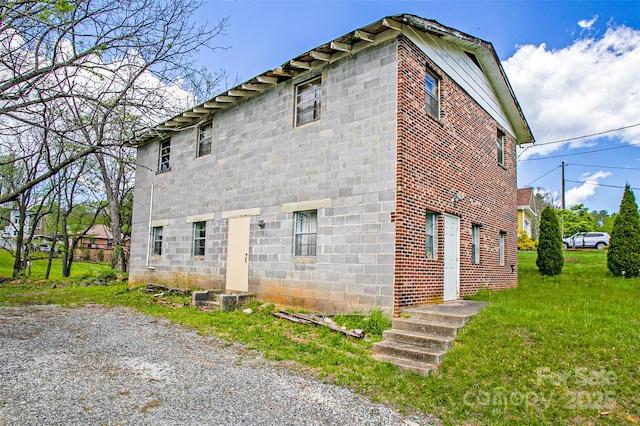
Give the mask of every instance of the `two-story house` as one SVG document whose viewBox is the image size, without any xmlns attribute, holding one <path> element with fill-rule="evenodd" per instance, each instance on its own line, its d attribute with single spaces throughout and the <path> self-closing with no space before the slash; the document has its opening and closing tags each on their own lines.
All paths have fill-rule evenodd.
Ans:
<svg viewBox="0 0 640 426">
<path fill-rule="evenodd" d="M 518 234 L 519 234 L 524 232 L 529 238 L 533 238 L 533 224 L 537 217 L 537 214 L 534 207 L 533 198 L 533 188 L 521 188 L 517 189 L 517 208 Z"/>
<path fill-rule="evenodd" d="M 334 312 L 378 307 L 397 314 L 402 307 L 454 300 L 483 288 L 499 289 L 517 285 L 516 146 L 534 139 L 492 44 L 430 20 L 411 15 L 397 15 L 381 19 L 304 53 L 155 127 L 137 141 L 138 151 L 129 280 L 132 285 L 148 282 L 252 292 L 264 300 Z"/>
</svg>

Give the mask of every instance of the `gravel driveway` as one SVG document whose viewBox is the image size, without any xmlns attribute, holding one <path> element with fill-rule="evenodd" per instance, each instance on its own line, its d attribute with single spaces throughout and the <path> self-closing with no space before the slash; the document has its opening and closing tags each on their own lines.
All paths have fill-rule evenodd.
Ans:
<svg viewBox="0 0 640 426">
<path fill-rule="evenodd" d="M 238 348 L 173 324 L 166 320 L 142 315 L 129 309 L 92 306 L 76 309 L 66 309 L 55 306 L 37 307 L 0 307 L 0 425 L 49 425 L 53 424 L 116 425 L 398 425 L 431 424 L 429 419 L 405 418 L 384 405 L 374 403 L 341 387 L 323 384 L 277 366 Z"/>
</svg>

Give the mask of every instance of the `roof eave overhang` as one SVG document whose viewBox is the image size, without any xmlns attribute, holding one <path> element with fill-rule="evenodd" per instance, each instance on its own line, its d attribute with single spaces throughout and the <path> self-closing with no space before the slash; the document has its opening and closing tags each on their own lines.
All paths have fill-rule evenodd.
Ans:
<svg viewBox="0 0 640 426">
<path fill-rule="evenodd" d="M 436 21 L 426 19 L 413 15 L 403 14 L 387 17 L 366 26 L 362 27 L 295 57 L 278 68 L 267 71 L 165 121 L 141 133 L 131 144 L 138 145 L 166 137 L 174 132 L 183 130 L 208 120 L 218 112 L 229 108 L 244 100 L 252 97 L 310 70 L 334 62 L 372 45 L 381 43 L 398 36 L 402 33 L 404 24 L 422 31 L 430 32 L 472 51 L 478 57 L 514 131 L 517 144 L 533 142 L 534 138 L 498 57 L 492 44 L 454 29 L 442 25 Z"/>
</svg>

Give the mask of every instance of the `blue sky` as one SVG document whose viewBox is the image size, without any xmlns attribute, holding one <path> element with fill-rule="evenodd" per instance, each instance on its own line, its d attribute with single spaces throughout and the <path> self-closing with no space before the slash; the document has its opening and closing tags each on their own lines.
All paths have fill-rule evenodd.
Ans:
<svg viewBox="0 0 640 426">
<path fill-rule="evenodd" d="M 519 149 L 518 185 L 545 188 L 559 196 L 561 185 L 560 163 L 565 161 L 566 206 L 582 202 L 591 210 L 617 211 L 625 183 L 640 189 L 640 1 L 473 1 L 257 1 L 205 1 L 199 18 L 212 24 L 227 16 L 230 24 L 225 33 L 214 40 L 214 45 L 230 49 L 202 53 L 196 60 L 211 69 L 224 69 L 240 82 L 281 65 L 296 56 L 355 29 L 390 15 L 409 13 L 431 19 L 492 43 L 504 66 L 535 136 L 538 147 Z M 633 127 L 596 136 L 555 143 L 546 143 L 628 127 Z"/>
</svg>

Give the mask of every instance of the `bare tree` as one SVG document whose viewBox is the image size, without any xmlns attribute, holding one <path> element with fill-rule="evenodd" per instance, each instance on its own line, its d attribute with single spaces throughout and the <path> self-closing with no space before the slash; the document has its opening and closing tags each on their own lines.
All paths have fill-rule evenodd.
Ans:
<svg viewBox="0 0 640 426">
<path fill-rule="evenodd" d="M 55 134 L 57 144 L 42 147 L 43 155 L 49 159 L 49 166 L 27 180 L 0 195 L 0 204 L 16 199 L 35 185 L 50 178 L 74 162 L 93 154 L 107 154 L 110 147 L 121 147 L 145 129 L 171 114 L 165 102 L 158 108 L 161 99 L 181 94 L 175 87 L 187 88 L 197 95 L 209 95 L 224 77 L 223 73 L 212 74 L 194 65 L 193 56 L 200 48 L 214 49 L 211 45 L 213 39 L 225 30 L 228 19 L 220 19 L 213 27 L 197 26 L 192 20 L 200 5 L 200 1 L 172 0 L 126 0 L 117 2 L 105 0 L 66 0 L 52 2 L 30 1 L 0 2 L 0 135 L 14 135 L 31 128 L 45 129 Z M 123 132 L 110 133 L 115 123 L 122 119 L 123 112 L 135 119 L 125 120 L 129 127 Z M 45 109 L 55 120 L 41 120 Z M 6 152 L 8 145 L 1 144 L 0 154 Z M 181 99 L 194 104 L 196 99 Z M 65 154 L 57 155 L 54 150 Z"/>
</svg>

